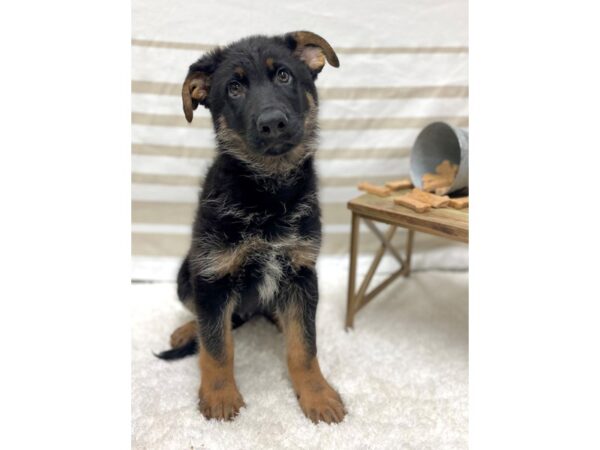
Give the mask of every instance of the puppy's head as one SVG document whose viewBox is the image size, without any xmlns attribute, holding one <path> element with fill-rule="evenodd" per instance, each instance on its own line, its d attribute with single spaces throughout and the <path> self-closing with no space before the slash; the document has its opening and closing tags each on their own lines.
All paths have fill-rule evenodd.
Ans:
<svg viewBox="0 0 600 450">
<path fill-rule="evenodd" d="M 220 149 L 256 166 L 274 172 L 288 170 L 314 150 L 314 141 L 316 136 L 317 94 L 314 82 L 326 62 L 335 67 L 339 66 L 338 58 L 331 46 L 321 37 L 311 32 L 299 31 L 276 37 L 256 36 L 244 39 L 226 47 L 213 50 L 191 65 L 182 89 L 183 106 L 186 119 L 191 123 L 194 111 L 200 103 L 210 110 L 214 122 Z"/>
</svg>

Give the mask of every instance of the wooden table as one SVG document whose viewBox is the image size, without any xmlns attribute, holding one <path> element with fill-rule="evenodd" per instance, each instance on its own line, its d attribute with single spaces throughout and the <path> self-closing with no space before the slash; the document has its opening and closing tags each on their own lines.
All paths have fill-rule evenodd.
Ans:
<svg viewBox="0 0 600 450">
<path fill-rule="evenodd" d="M 353 327 L 355 314 L 396 279 L 400 276 L 409 276 L 414 234 L 415 231 L 427 233 L 461 242 L 468 243 L 468 209 L 458 210 L 450 208 L 444 208 L 432 209 L 426 213 L 418 213 L 407 208 L 393 203 L 392 197 L 380 197 L 369 194 L 364 194 L 348 202 L 348 207 L 352 213 L 349 278 L 346 323 L 346 329 Z M 368 271 L 357 292 L 356 290 L 356 277 L 360 221 L 365 223 L 381 242 Z M 387 249 L 400 264 L 399 268 L 377 286 L 367 293 L 369 285 Z M 391 241 L 398 227 L 406 228 L 408 232 L 404 257 L 392 246 Z M 382 233 L 373 222 L 382 222 L 390 225 L 387 231 Z M 393 195 L 401 195 L 409 191 L 399 191 Z"/>
</svg>

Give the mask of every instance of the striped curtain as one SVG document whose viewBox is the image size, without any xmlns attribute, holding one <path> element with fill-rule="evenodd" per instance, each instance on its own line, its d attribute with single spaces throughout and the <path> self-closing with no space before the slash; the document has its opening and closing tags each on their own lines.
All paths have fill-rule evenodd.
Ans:
<svg viewBox="0 0 600 450">
<path fill-rule="evenodd" d="M 317 156 L 324 229 L 323 255 L 345 258 L 348 252 L 350 216 L 346 208 L 347 201 L 357 195 L 356 184 L 363 180 L 379 183 L 407 175 L 410 148 L 420 128 L 433 121 L 440 120 L 462 127 L 468 127 L 467 0 L 343 1 L 314 2 L 302 1 L 277 2 L 272 0 L 253 3 L 230 0 L 209 2 L 133 0 L 132 67 L 132 243 L 134 279 L 173 280 L 179 261 L 188 249 L 192 221 L 203 176 L 214 155 L 214 138 L 208 111 L 202 108 L 197 111 L 193 123 L 188 125 L 183 116 L 180 96 L 181 84 L 188 66 L 207 50 L 251 34 L 275 34 L 304 29 L 316 32 L 326 38 L 337 52 L 341 65 L 339 70 L 326 66 L 317 81 L 320 101 L 321 142 Z M 423 237 L 416 251 L 452 244 L 437 238 Z M 364 232 L 360 251 L 368 253 L 375 248 L 376 239 Z"/>
</svg>

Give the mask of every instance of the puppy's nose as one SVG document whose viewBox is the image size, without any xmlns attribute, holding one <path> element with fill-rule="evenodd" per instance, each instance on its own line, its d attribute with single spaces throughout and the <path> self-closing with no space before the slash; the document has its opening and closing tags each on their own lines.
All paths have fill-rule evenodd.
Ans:
<svg viewBox="0 0 600 450">
<path fill-rule="evenodd" d="M 260 135 L 266 138 L 277 138 L 286 131 L 288 123 L 288 118 L 281 110 L 271 109 L 273 110 L 268 110 L 260 114 L 257 120 L 257 128 Z"/>
</svg>

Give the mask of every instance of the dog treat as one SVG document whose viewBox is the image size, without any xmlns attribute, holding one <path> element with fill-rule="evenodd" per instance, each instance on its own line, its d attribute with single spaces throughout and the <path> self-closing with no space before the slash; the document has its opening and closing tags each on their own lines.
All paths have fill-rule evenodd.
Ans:
<svg viewBox="0 0 600 450">
<path fill-rule="evenodd" d="M 422 202 L 430 205 L 434 208 L 438 208 L 447 206 L 449 204 L 450 198 L 446 196 L 440 196 L 426 192 L 425 192 L 418 188 L 414 188 L 408 195 Z"/>
<path fill-rule="evenodd" d="M 439 164 L 436 168 L 436 173 L 443 175 L 449 176 L 453 179 L 455 177 L 458 171 L 458 165 L 452 163 L 448 160 L 444 160 L 443 162 Z"/>
<path fill-rule="evenodd" d="M 379 186 L 366 182 L 362 182 L 358 184 L 358 189 L 369 193 L 383 197 L 389 196 L 391 193 L 391 189 L 387 187 Z"/>
<path fill-rule="evenodd" d="M 410 179 L 407 178 L 399 180 L 391 181 L 385 183 L 385 186 L 393 190 L 409 189 L 409 188 L 413 187 L 413 185 Z"/>
<path fill-rule="evenodd" d="M 449 206 L 456 209 L 461 209 L 465 208 L 469 206 L 469 198 L 467 195 L 466 197 L 462 197 L 458 198 L 450 199 Z"/>
<path fill-rule="evenodd" d="M 444 195 L 448 192 L 448 188 L 451 186 L 458 171 L 458 165 L 452 163 L 448 160 L 445 160 L 435 168 L 436 173 L 427 173 L 422 176 L 422 190 L 429 192 L 436 192 L 437 195 Z"/>
<path fill-rule="evenodd" d="M 430 174 L 425 174 L 422 178 L 422 190 L 429 192 L 433 192 L 439 188 L 447 188 L 453 183 L 453 178 L 444 175 Z"/>
<path fill-rule="evenodd" d="M 427 181 L 431 181 L 443 179 L 447 179 L 450 177 L 445 175 L 434 173 L 426 173 L 422 175 L 422 180 L 423 182 Z"/>
<path fill-rule="evenodd" d="M 431 207 L 429 204 L 423 202 L 416 199 L 409 194 L 405 194 L 405 195 L 394 197 L 393 200 L 395 204 L 407 207 L 417 212 L 421 213 L 429 211 Z"/>
</svg>

